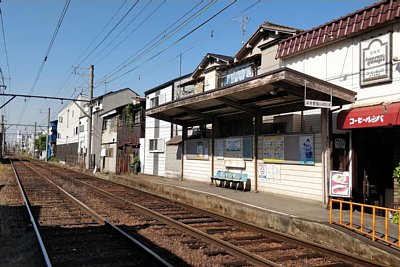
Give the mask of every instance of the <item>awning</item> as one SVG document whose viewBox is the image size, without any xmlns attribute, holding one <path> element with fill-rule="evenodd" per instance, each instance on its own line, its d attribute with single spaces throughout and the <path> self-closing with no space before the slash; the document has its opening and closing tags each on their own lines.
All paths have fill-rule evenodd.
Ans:
<svg viewBox="0 0 400 267">
<path fill-rule="evenodd" d="M 196 94 L 187 96 L 146 110 L 146 116 L 148 116 L 180 125 L 191 126 L 214 122 L 218 118 L 229 116 L 239 116 L 242 114 L 246 114 L 250 116 L 260 116 L 291 112 L 312 109 L 304 104 L 305 94 L 305 85 L 307 86 L 307 98 L 324 101 L 332 101 L 332 106 L 338 106 L 355 102 L 356 92 L 288 68 L 280 68 L 233 84 Z"/>
<path fill-rule="evenodd" d="M 352 129 L 359 128 L 380 127 L 387 126 L 400 125 L 400 103 L 395 103 L 384 105 L 384 104 L 372 106 L 355 108 L 339 112 L 337 120 L 337 129 Z"/>
</svg>

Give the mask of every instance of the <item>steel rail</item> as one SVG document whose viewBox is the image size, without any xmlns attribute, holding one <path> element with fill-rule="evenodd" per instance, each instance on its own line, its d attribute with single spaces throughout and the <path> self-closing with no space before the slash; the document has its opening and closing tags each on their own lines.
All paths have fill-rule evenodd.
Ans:
<svg viewBox="0 0 400 267">
<path fill-rule="evenodd" d="M 21 182 L 18 174 L 15 168 L 14 163 L 12 159 L 10 159 L 11 165 L 17 181 L 23 200 L 31 222 L 35 232 L 35 234 L 39 243 L 40 249 L 45 262 L 46 266 L 51 267 L 52 265 L 51 261 L 50 261 L 49 257 L 39 230 L 38 224 L 35 219 L 31 210 L 31 206 L 26 193 Z"/>
<path fill-rule="evenodd" d="M 47 178 L 32 167 L 24 164 L 31 169 L 52 185 L 58 189 L 58 190 L 81 208 L 91 216 L 95 218 L 97 222 L 101 224 L 106 226 L 118 235 L 126 239 L 132 245 L 137 249 L 144 253 L 144 256 L 156 266 L 171 267 L 174 267 L 157 254 L 153 251 L 131 236 L 118 227 L 107 220 L 99 214 L 82 202 L 52 181 Z"/>
<path fill-rule="evenodd" d="M 162 222 L 180 230 L 191 235 L 192 236 L 219 247 L 224 249 L 232 255 L 249 263 L 258 266 L 273 266 L 275 267 L 282 266 L 274 262 L 261 257 L 246 250 L 236 246 L 230 243 L 214 237 L 210 235 L 192 227 L 184 224 L 147 208 L 143 206 L 117 196 L 113 194 L 86 183 L 75 178 L 69 177 L 63 174 L 59 173 L 58 174 L 77 183 L 88 187 L 94 191 L 101 194 L 111 198 L 115 200 L 125 204 L 127 203 L 131 205 L 141 212 Z"/>
<path fill-rule="evenodd" d="M 245 222 L 239 221 L 220 215 L 211 213 L 207 211 L 201 210 L 203 212 L 217 217 L 217 218 L 241 225 L 251 229 L 255 231 L 265 232 L 266 231 L 270 233 L 286 240 L 286 241 L 303 244 L 313 248 L 320 252 L 328 255 L 334 257 L 345 257 L 341 259 L 345 262 L 350 262 L 354 261 L 358 264 L 369 266 L 385 266 L 371 260 L 365 258 L 361 259 L 359 257 L 349 253 L 346 253 L 337 249 L 331 248 L 327 249 L 327 248 L 323 246 L 306 240 L 302 240 L 294 237 L 287 234 L 275 231 L 271 229 L 261 229 L 258 227 L 249 224 Z M 110 194 L 114 197 L 119 198 L 119 197 L 88 184 L 75 178 L 69 177 L 62 173 L 56 169 L 69 170 L 75 173 L 80 173 L 78 172 L 64 167 L 56 166 L 53 170 L 49 170 L 68 179 L 71 179 L 86 186 L 88 186 L 101 193 Z M 119 199 L 119 201 L 123 201 L 132 204 L 129 200 Z M 115 184 L 111 182 L 106 180 L 102 180 L 102 182 L 113 184 Z M 130 188 L 124 185 L 119 186 Z M 186 204 L 181 203 L 182 205 L 187 206 Z M 96 178 L 92 176 L 88 175 L 89 177 Z M 280 265 L 273 265 L 276 266 L 282 266 Z M 189 206 L 187 207 L 194 208 Z M 84 174 L 85 176 L 88 174 Z"/>
</svg>

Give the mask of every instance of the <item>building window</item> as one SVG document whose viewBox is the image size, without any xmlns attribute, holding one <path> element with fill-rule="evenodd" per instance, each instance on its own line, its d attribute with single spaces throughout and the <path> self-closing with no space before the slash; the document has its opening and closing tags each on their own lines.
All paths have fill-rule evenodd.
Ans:
<svg viewBox="0 0 400 267">
<path fill-rule="evenodd" d="M 106 130 L 110 122 L 110 120 L 108 119 L 103 119 L 103 121 L 102 130 Z"/>
<path fill-rule="evenodd" d="M 58 119 L 58 123 L 62 123 L 63 121 L 63 117 L 61 115 Z"/>
<path fill-rule="evenodd" d="M 82 132 L 80 133 L 84 132 L 84 125 L 80 125 L 79 128 L 79 132 Z"/>
<path fill-rule="evenodd" d="M 248 65 L 244 65 L 233 68 L 228 70 L 224 76 L 222 78 L 222 86 L 225 86 L 231 84 L 256 76 L 256 69 L 250 64 L 246 64 Z"/>
<path fill-rule="evenodd" d="M 154 97 L 150 99 L 150 108 L 156 107 L 165 103 L 165 94 L 161 94 L 159 95 Z"/>
<path fill-rule="evenodd" d="M 61 134 L 59 132 L 57 135 L 58 140 L 59 139 L 61 139 Z"/>
<path fill-rule="evenodd" d="M 134 116 L 134 124 L 136 124 L 140 123 L 140 111 L 139 111 L 135 113 Z"/>
<path fill-rule="evenodd" d="M 159 138 L 155 139 L 150 139 L 149 142 L 149 151 L 152 152 L 164 152 L 164 139 L 162 138 Z"/>
</svg>

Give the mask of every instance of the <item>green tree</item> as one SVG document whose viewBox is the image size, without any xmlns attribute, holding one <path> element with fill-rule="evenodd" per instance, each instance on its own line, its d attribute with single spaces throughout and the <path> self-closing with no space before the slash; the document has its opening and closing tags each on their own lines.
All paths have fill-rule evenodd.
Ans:
<svg viewBox="0 0 400 267">
<path fill-rule="evenodd" d="M 46 136 L 45 134 L 41 134 L 36 138 L 35 143 L 35 148 L 39 150 L 45 150 L 46 148 Z"/>
</svg>

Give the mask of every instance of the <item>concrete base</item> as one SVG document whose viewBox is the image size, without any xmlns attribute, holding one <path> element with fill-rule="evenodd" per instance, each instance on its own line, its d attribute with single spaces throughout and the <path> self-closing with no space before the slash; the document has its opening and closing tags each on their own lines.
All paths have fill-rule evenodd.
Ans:
<svg viewBox="0 0 400 267">
<path fill-rule="evenodd" d="M 196 207 L 201 207 L 206 210 L 250 224 L 263 229 L 268 229 L 294 237 L 300 240 L 318 245 L 324 247 L 329 247 L 341 253 L 356 255 L 371 261 L 375 264 L 394 266 L 400 266 L 400 254 L 395 251 L 375 242 L 372 245 L 372 241 L 357 234 L 347 231 L 338 230 L 333 226 L 297 218 L 291 215 L 261 208 L 205 192 L 161 183 L 149 182 L 143 179 L 135 179 L 127 177 L 115 176 L 98 176 L 101 178 L 175 201 Z"/>
</svg>

